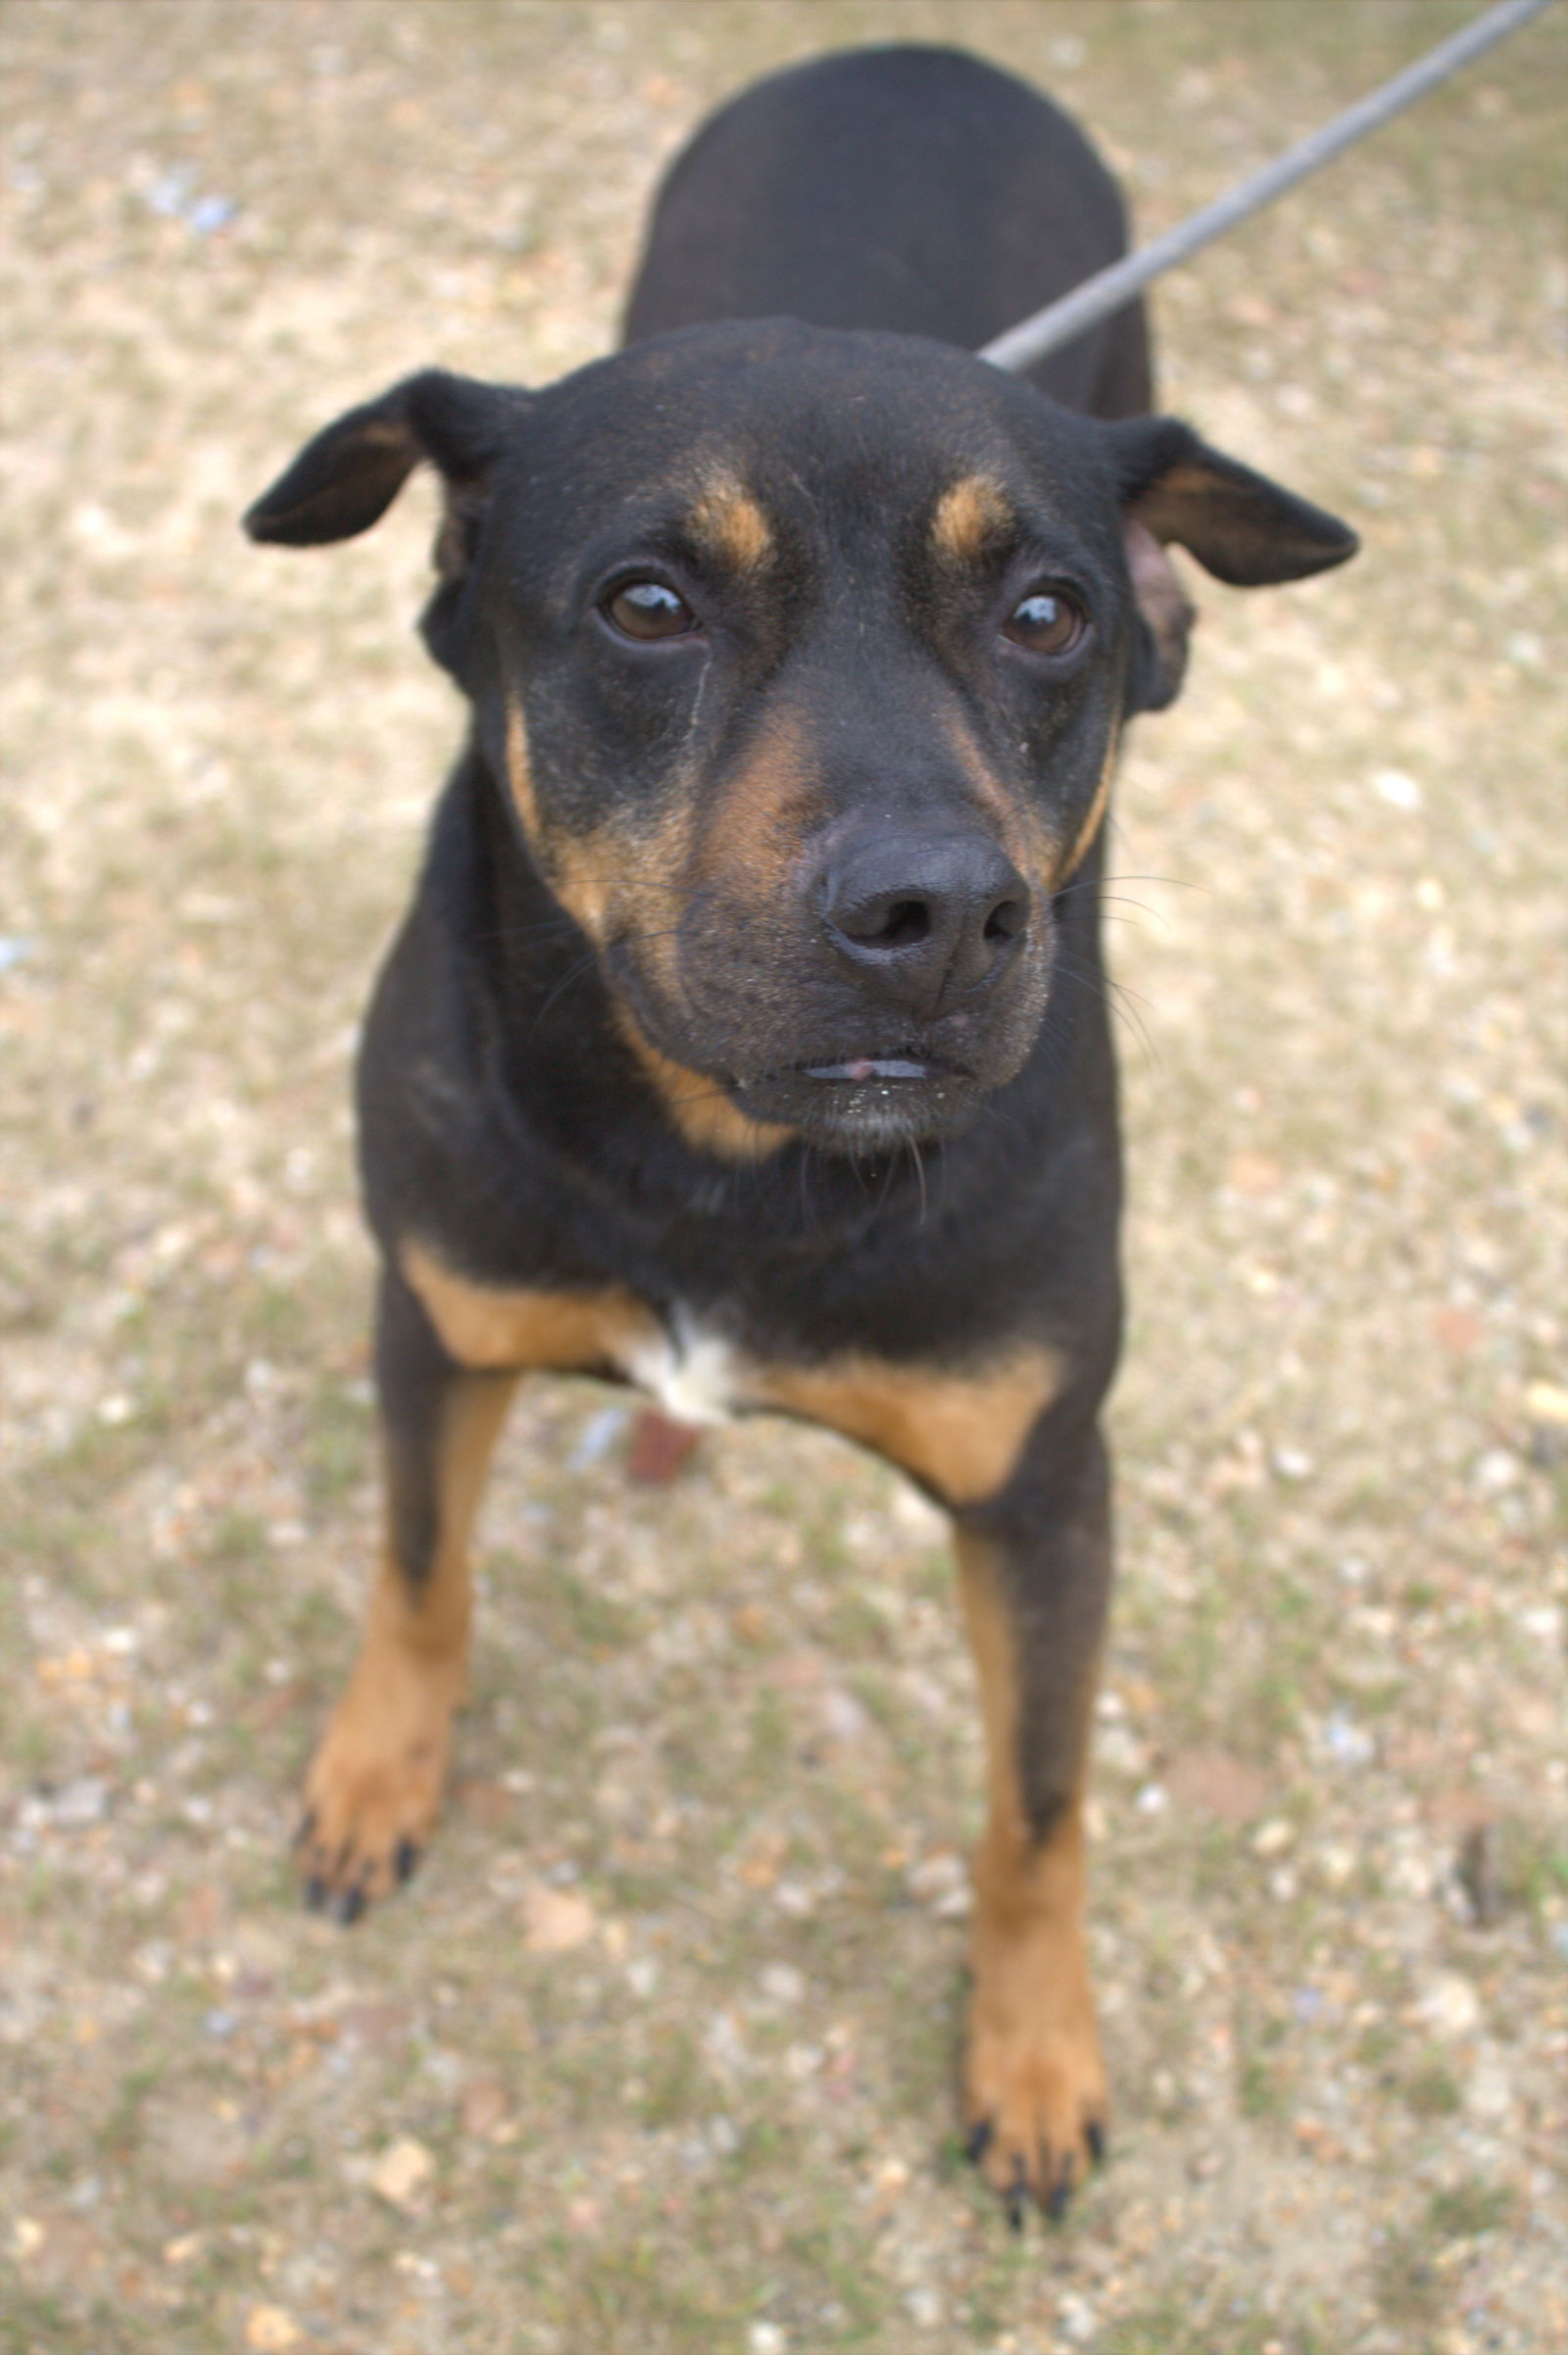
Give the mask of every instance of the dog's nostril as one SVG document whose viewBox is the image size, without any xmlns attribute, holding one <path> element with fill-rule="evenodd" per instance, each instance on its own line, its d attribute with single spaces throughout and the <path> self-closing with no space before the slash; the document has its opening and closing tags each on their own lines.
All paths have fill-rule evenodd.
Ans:
<svg viewBox="0 0 1568 2355">
<path fill-rule="evenodd" d="M 830 916 L 837 929 L 858 948 L 882 951 L 917 944 L 930 936 L 933 922 L 931 908 L 925 899 L 912 895 L 899 896 L 882 895 Z"/>
<path fill-rule="evenodd" d="M 889 910 L 884 925 L 876 937 L 879 942 L 891 946 L 901 946 L 924 940 L 932 928 L 928 906 L 919 899 L 897 901 Z"/>
<path fill-rule="evenodd" d="M 1002 942 L 1013 939 L 1024 929 L 1027 919 L 1027 908 L 1022 900 L 1008 899 L 1001 902 L 993 908 L 984 925 L 983 934 L 987 940 Z"/>
</svg>

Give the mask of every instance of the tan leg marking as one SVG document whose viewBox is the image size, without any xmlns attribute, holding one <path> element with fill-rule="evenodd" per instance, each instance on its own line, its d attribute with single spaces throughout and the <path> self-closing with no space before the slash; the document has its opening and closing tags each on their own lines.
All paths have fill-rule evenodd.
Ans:
<svg viewBox="0 0 1568 2355">
<path fill-rule="evenodd" d="M 982 1543 L 960 1533 L 958 1545 L 962 1601 L 980 1685 L 987 1745 L 989 1811 L 974 1862 L 973 1975 L 963 2077 L 966 2119 L 983 2172 L 997 2190 L 1014 2201 L 1028 2194 L 1056 2209 L 1099 2155 L 1106 2107 L 1106 2085 L 1096 2027 L 1083 1932 L 1084 1843 L 1080 1796 L 1076 1792 L 1043 1842 L 1033 1838 L 1019 1783 L 1019 1691 L 1015 1631 L 1001 1589 L 996 1559 Z"/>
<path fill-rule="evenodd" d="M 427 1245 L 413 1239 L 404 1241 L 398 1255 L 403 1274 L 422 1303 L 450 1357 L 473 1370 L 619 1370 L 633 1350 L 662 1338 L 659 1320 L 632 1293 L 610 1287 L 591 1293 L 553 1292 L 528 1288 L 492 1288 L 447 1269 Z"/>
<path fill-rule="evenodd" d="M 955 1504 L 982 1500 L 1004 1487 L 1033 1424 L 1060 1388 L 1061 1364 L 1050 1349 L 1030 1349 L 992 1368 L 970 1374 L 893 1365 L 868 1359 L 843 1359 L 824 1366 L 766 1366 L 745 1375 L 746 1398 L 824 1424 L 883 1453 Z"/>
<path fill-rule="evenodd" d="M 516 1383 L 513 1375 L 477 1374 L 461 1378 L 449 1396 L 438 1445 L 438 1530 L 434 1559 L 416 1587 L 395 1559 L 389 1531 L 356 1667 L 308 1772 L 299 1857 L 314 1902 L 327 1902 L 346 1921 L 406 1877 L 433 1825 L 446 1774 L 451 1719 L 464 1688 L 471 1603 L 467 1545 L 489 1460 Z"/>
</svg>

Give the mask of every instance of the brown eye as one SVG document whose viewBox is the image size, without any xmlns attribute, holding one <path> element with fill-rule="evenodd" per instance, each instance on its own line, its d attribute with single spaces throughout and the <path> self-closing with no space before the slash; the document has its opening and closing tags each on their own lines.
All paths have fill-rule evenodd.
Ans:
<svg viewBox="0 0 1568 2355">
<path fill-rule="evenodd" d="M 616 591 L 602 608 L 612 626 L 623 636 L 643 642 L 673 638 L 687 634 L 696 628 L 696 617 L 689 606 L 677 593 L 659 581 L 631 581 Z"/>
<path fill-rule="evenodd" d="M 1080 642 L 1088 623 L 1082 610 L 1073 600 L 1058 592 L 1041 590 L 1029 596 L 1017 606 L 1003 628 L 1004 637 L 1034 653 L 1056 656 L 1068 653 Z"/>
</svg>

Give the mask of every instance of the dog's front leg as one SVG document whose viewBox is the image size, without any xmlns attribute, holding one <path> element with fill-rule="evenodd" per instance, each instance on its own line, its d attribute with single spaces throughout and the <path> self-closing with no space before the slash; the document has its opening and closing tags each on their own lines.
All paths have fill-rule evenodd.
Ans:
<svg viewBox="0 0 1568 2355">
<path fill-rule="evenodd" d="M 1028 2197 L 1057 2215 L 1103 2146 L 1106 2095 L 1085 1948 L 1083 1782 L 1110 1576 L 1107 1464 L 1098 1432 L 1063 1447 L 1054 1410 L 1047 1414 L 999 1503 L 957 1513 L 962 1600 L 981 1690 L 988 1764 L 988 1816 L 975 1857 L 971 1996 L 964 2066 L 964 2100 L 971 2152 L 1018 2224 Z"/>
<path fill-rule="evenodd" d="M 377 1312 L 376 1373 L 385 1462 L 386 1509 L 382 1553 L 357 1665 L 309 1770 L 298 1848 L 310 1902 L 347 1923 L 411 1872 L 433 1822 L 445 1778 L 452 1716 L 464 1687 L 470 1612 L 467 1544 L 491 1453 L 517 1380 L 513 1373 L 470 1371 L 451 1359 L 401 1274 L 389 1267 L 382 1274 Z"/>
</svg>

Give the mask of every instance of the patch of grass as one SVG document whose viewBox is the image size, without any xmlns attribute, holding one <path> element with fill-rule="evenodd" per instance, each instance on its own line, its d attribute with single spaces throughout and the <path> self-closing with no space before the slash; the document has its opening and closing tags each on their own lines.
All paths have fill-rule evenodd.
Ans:
<svg viewBox="0 0 1568 2355">
<path fill-rule="evenodd" d="M 1388 2022 L 1374 2022 L 1363 2031 L 1354 2049 L 1354 2057 L 1358 2065 L 1370 2071 L 1379 2071 L 1397 2049 L 1399 2040 L 1397 2033 Z"/>
<path fill-rule="evenodd" d="M 677 2024 L 662 2024 L 655 2031 L 652 2053 L 643 2073 L 643 2090 L 637 2101 L 641 2123 L 652 2131 L 690 2119 L 708 2100 L 709 2089 L 696 2036 Z"/>
<path fill-rule="evenodd" d="M 1373 2268 L 1373 2292 L 1379 2313 L 1393 2325 L 1428 2330 L 1440 2321 L 1448 2302 L 1443 2281 L 1433 2261 L 1429 2240 L 1423 2232 L 1407 2231 L 1390 2235 L 1376 2253 Z"/>
<path fill-rule="evenodd" d="M 894 1648 L 885 1617 L 873 1604 L 858 1595 L 849 1594 L 836 1598 L 826 1623 L 825 1634 L 828 1644 L 837 1658 L 868 1657 L 879 1660 L 888 1657 Z"/>
<path fill-rule="evenodd" d="M 789 1721 L 781 1695 L 765 1686 L 758 1694 L 750 1715 L 747 1771 L 763 1784 L 783 1773 L 789 1763 L 793 1746 Z"/>
<path fill-rule="evenodd" d="M 1254 2052 L 1243 2058 L 1238 2077 L 1238 2103 L 1244 2115 L 1255 2120 L 1278 2116 L 1287 2104 L 1287 2089 L 1281 2066 Z"/>
<path fill-rule="evenodd" d="M 805 2279 L 829 2291 L 844 2311 L 838 2338 L 841 2346 L 855 2346 L 857 2334 L 870 2330 L 881 2319 L 886 2295 L 880 2283 L 869 2276 L 854 2233 L 846 2234 L 843 2243 L 828 2225 L 820 2224 L 794 2230 L 786 2235 L 786 2251 Z"/>
<path fill-rule="evenodd" d="M 716 2351 L 735 2342 L 714 2290 L 691 2279 L 680 2242 L 661 2244 L 647 2235 L 587 2250 L 560 2248 L 557 2258 L 572 2269 L 566 2295 L 549 2306 L 565 2345 L 605 2350 L 605 2355 L 632 2355 L 636 2349 L 709 2345 Z"/>
<path fill-rule="evenodd" d="M 69 2318 L 65 2301 L 51 2293 L 38 2294 L 10 2282 L 0 2312 L 0 2355 L 40 2355 L 43 2348 L 64 2349 L 71 2343 L 66 2336 Z"/>
<path fill-rule="evenodd" d="M 1550 1836 L 1519 1828 L 1505 1843 L 1502 1878 L 1504 1901 L 1525 1908 L 1538 1923 L 1544 1921 L 1549 1901 L 1568 1893 L 1568 1849 Z"/>
<path fill-rule="evenodd" d="M 306 1423 L 304 1438 L 297 1458 L 311 1503 L 323 1512 L 338 1507 L 370 1471 L 371 1462 L 369 1404 L 347 1394 L 339 1382 L 320 1385 Z"/>
<path fill-rule="evenodd" d="M 1478 2178 L 1469 2178 L 1436 2192 L 1428 2203 L 1427 2220 L 1433 2232 L 1446 2240 L 1475 2238 L 1502 2227 L 1517 2207 L 1517 2193 L 1511 2186 L 1489 2183 Z"/>
<path fill-rule="evenodd" d="M 556 1560 L 541 1571 L 534 1571 L 530 1587 L 530 1612 L 537 1611 L 540 1628 L 556 1644 L 597 1656 L 625 1649 L 640 1634 L 638 1613 Z"/>
<path fill-rule="evenodd" d="M 1454 2116 L 1462 2106 L 1461 2088 L 1446 2063 L 1434 2060 L 1423 2065 L 1405 2083 L 1405 2096 L 1408 2106 L 1416 2116 L 1429 2120 Z"/>
<path fill-rule="evenodd" d="M 1243 2309 L 1217 2312 L 1189 2300 L 1163 2299 L 1108 2323 L 1095 2342 L 1104 2355 L 1262 2355 L 1263 2348 L 1283 2338 L 1278 2319 Z M 1289 2342 L 1292 2355 L 1328 2355 L 1329 2343 L 1311 2326 L 1293 2323 Z"/>
</svg>

